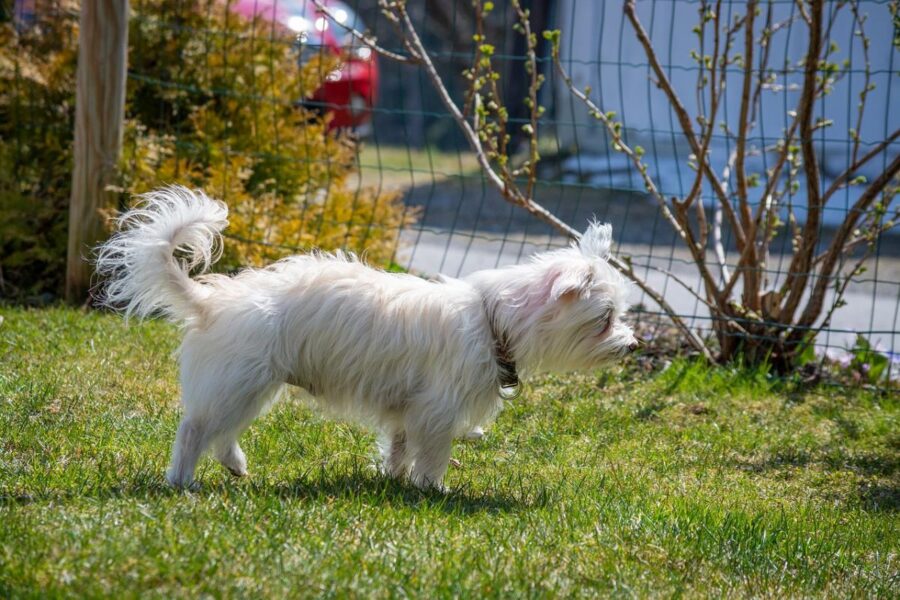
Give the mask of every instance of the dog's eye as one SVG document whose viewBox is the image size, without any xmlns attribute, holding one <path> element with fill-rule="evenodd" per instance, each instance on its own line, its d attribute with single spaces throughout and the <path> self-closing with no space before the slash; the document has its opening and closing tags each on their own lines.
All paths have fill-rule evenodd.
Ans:
<svg viewBox="0 0 900 600">
<path fill-rule="evenodd" d="M 596 335 L 599 337 L 601 337 L 607 333 L 610 329 L 612 325 L 613 319 L 611 315 L 606 318 L 605 322 L 603 322 L 602 327 Z"/>
</svg>

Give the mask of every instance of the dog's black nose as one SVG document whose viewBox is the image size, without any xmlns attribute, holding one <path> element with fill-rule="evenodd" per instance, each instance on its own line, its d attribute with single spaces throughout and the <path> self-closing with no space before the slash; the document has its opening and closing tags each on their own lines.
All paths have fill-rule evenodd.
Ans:
<svg viewBox="0 0 900 600">
<path fill-rule="evenodd" d="M 638 342 L 636 341 L 629 344 L 628 349 L 629 352 L 634 352 L 639 346 Z"/>
</svg>

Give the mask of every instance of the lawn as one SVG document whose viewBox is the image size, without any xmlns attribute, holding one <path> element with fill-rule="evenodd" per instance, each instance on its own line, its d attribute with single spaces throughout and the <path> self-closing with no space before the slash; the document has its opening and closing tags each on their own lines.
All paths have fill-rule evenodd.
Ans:
<svg viewBox="0 0 900 600">
<path fill-rule="evenodd" d="M 856 390 L 792 387 L 755 371 L 707 367 L 679 360 L 663 371 L 645 373 L 632 364 L 588 375 L 547 377 L 529 383 L 480 442 L 457 443 L 446 494 L 422 492 L 380 476 L 374 468 L 371 435 L 353 426 L 323 421 L 295 399 L 283 402 L 251 428 L 243 441 L 252 474 L 239 481 L 206 458 L 199 469 L 200 489 L 188 494 L 168 490 L 162 478 L 178 416 L 175 327 L 159 322 L 125 324 L 115 316 L 64 309 L 0 309 L 0 596 L 314 596 L 380 597 L 661 595 L 746 596 L 898 596 L 900 589 L 900 399 Z"/>
<path fill-rule="evenodd" d="M 414 186 L 428 186 L 451 178 L 478 177 L 482 176 L 474 153 L 463 151 L 448 151 L 432 148 L 417 149 L 404 146 L 391 146 L 379 145 L 373 141 L 361 144 L 358 159 L 360 184 L 388 189 L 404 189 Z"/>
</svg>

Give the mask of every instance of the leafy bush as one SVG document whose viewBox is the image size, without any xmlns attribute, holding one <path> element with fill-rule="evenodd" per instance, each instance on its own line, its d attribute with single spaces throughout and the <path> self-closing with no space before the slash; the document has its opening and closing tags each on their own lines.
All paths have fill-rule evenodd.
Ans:
<svg viewBox="0 0 900 600">
<path fill-rule="evenodd" d="M 70 187 L 75 83 L 77 18 L 67 13 L 60 13 L 28 31 L 18 34 L 9 23 L 0 23 L 0 296 L 20 297 L 24 295 L 58 290 L 64 276 L 67 228 L 67 211 Z"/>
<path fill-rule="evenodd" d="M 310 96 L 338 65 L 338 57 L 320 53 L 298 69 L 296 51 L 290 42 L 271 34 L 271 23 L 249 22 L 229 14 L 221 4 L 199 9 L 174 9 L 177 3 L 159 2 L 146 6 L 133 22 L 132 45 L 154 49 L 150 52 L 134 52 L 135 92 L 129 95 L 129 111 L 133 119 L 125 151 L 128 192 L 143 192 L 161 181 L 176 181 L 202 187 L 226 201 L 231 208 L 230 243 L 226 249 L 225 265 L 261 264 L 284 255 L 292 247 L 348 248 L 365 252 L 370 261 L 385 264 L 393 256 L 399 229 L 413 218 L 394 193 L 351 188 L 356 152 L 350 137 L 329 134 L 326 119 L 296 105 L 298 100 Z M 140 123 L 169 122 L 168 129 L 144 129 Z"/>
<path fill-rule="evenodd" d="M 364 253 L 370 262 L 387 265 L 395 251 L 400 228 L 414 220 L 416 212 L 406 209 L 396 193 L 355 187 L 356 151 L 353 138 L 328 131 L 327 118 L 300 107 L 297 102 L 311 95 L 338 65 L 338 56 L 317 56 L 299 68 L 295 45 L 273 33 L 271 23 L 246 21 L 217 3 L 202 7 L 169 0 L 150 0 L 136 6 L 131 19 L 126 125 L 120 182 L 125 206 L 131 197 L 167 182 L 200 187 L 229 203 L 231 216 L 223 268 L 269 262 L 298 248 L 349 249 Z M 21 35 L 4 24 L 0 60 L 0 267 L 0 292 L 9 297 L 60 291 L 65 265 L 67 204 L 70 192 L 71 152 L 77 46 L 77 14 L 45 16 L 37 27 Z"/>
</svg>

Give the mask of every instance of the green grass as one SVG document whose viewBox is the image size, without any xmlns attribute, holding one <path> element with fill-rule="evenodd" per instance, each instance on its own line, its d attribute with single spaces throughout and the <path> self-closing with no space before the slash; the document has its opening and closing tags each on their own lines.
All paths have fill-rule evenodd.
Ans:
<svg viewBox="0 0 900 600">
<path fill-rule="evenodd" d="M 754 371 L 715 369 L 678 361 L 663 373 L 641 374 L 632 366 L 586 376 L 548 377 L 531 383 L 506 409 L 483 442 L 457 444 L 453 455 L 462 463 L 448 474 L 449 494 L 425 493 L 383 478 L 373 469 L 372 437 L 356 427 L 324 421 L 295 401 L 284 402 L 253 426 L 243 440 L 252 475 L 240 481 L 206 458 L 199 469 L 200 489 L 192 493 L 171 492 L 161 479 L 178 417 L 174 327 L 156 321 L 127 327 L 115 316 L 64 309 L 42 310 L 0 309 L 0 544 L 0 596 L 321 596 L 540 596 L 575 595 L 834 596 L 863 595 L 895 597 L 900 593 L 900 435 L 898 398 L 851 390 L 790 388 Z"/>
<path fill-rule="evenodd" d="M 477 160 L 472 152 L 464 151 L 446 151 L 434 148 L 413 149 L 406 146 L 389 146 L 379 145 L 372 142 L 363 142 L 359 155 L 360 179 L 362 184 L 390 189 L 405 189 L 412 186 L 426 186 L 451 178 L 481 176 Z"/>
</svg>

